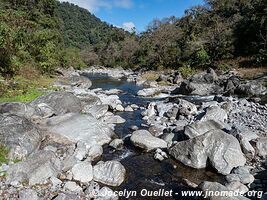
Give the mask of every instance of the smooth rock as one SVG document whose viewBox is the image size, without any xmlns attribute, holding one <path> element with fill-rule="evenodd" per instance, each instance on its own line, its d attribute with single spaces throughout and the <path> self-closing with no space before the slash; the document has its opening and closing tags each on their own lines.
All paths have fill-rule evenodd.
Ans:
<svg viewBox="0 0 267 200">
<path fill-rule="evenodd" d="M 94 180 L 98 182 L 102 183 L 106 185 L 113 186 L 117 186 L 121 185 L 125 178 L 126 172 L 125 168 L 124 167 L 120 162 L 116 161 L 112 161 L 102 162 L 103 161 L 99 162 L 93 168 L 93 172 Z"/>
<path fill-rule="evenodd" d="M 101 119 L 102 121 L 108 124 L 121 124 L 126 122 L 127 121 L 120 116 L 118 115 L 114 115 L 112 116 L 106 116 Z"/>
<path fill-rule="evenodd" d="M 38 104 L 44 103 L 46 104 L 54 110 L 56 114 L 57 115 L 69 113 L 78 113 L 82 111 L 82 107 L 81 102 L 78 97 L 77 97 L 71 93 L 65 92 L 53 92 L 49 94 L 44 96 L 39 97 L 35 100 L 30 103 L 31 106 L 40 105 Z"/>
<path fill-rule="evenodd" d="M 108 105 L 96 105 L 92 106 L 90 109 L 89 108 L 87 112 L 91 114 L 97 119 L 101 118 L 102 117 L 107 113 L 109 108 L 108 109 Z"/>
<path fill-rule="evenodd" d="M 161 89 L 159 88 L 144 88 L 146 89 L 139 90 L 137 93 L 138 96 L 148 97 L 155 96 L 155 95 L 160 93 L 161 91 Z"/>
<path fill-rule="evenodd" d="M 186 141 L 178 142 L 175 146 L 170 149 L 170 154 L 175 158 L 184 164 L 197 169 L 204 168 L 207 166 L 207 161 L 220 173 L 225 175 L 230 173 L 234 167 L 243 166 L 247 162 L 241 150 L 238 140 L 234 137 L 220 130 L 212 130 L 202 135 Z"/>
<path fill-rule="evenodd" d="M 217 106 L 214 106 L 207 108 L 205 113 L 203 117 L 202 116 L 200 120 L 203 121 L 212 120 L 224 122 L 228 119 L 228 116 L 225 110 Z"/>
<path fill-rule="evenodd" d="M 124 107 L 120 104 L 118 104 L 115 109 L 117 110 L 115 111 L 123 112 L 124 111 Z"/>
<path fill-rule="evenodd" d="M 134 110 L 131 106 L 127 106 L 126 108 L 125 106 L 125 111 L 128 112 L 133 112 Z"/>
<path fill-rule="evenodd" d="M 263 157 L 267 156 L 267 137 L 263 138 L 260 138 L 256 140 L 256 145 L 257 153 L 259 156 L 263 156 Z"/>
<path fill-rule="evenodd" d="M 0 115 L 0 142 L 5 145 L 10 149 L 9 157 L 12 159 L 23 159 L 35 151 L 40 145 L 41 139 L 42 139 L 40 130 L 31 122 L 25 118 L 14 115 Z"/>
<path fill-rule="evenodd" d="M 70 113 L 65 115 L 51 118 L 46 122 L 46 129 L 51 133 L 57 134 L 67 138 L 71 141 L 77 143 L 75 142 L 81 141 L 88 145 L 92 145 L 96 144 L 103 145 L 109 143 L 114 135 L 115 134 L 108 126 L 89 115 L 83 115 Z"/>
<path fill-rule="evenodd" d="M 71 170 L 72 174 L 73 174 L 73 178 L 75 181 L 79 181 L 83 183 L 87 183 L 91 181 L 93 178 L 93 168 L 90 162 L 85 161 L 75 164 Z"/>
<path fill-rule="evenodd" d="M 11 166 L 7 171 L 7 182 L 10 182 L 16 180 L 20 182 L 28 181 L 30 186 L 31 185 L 40 184 L 46 183 L 49 178 L 54 176 L 56 177 L 60 171 L 62 167 L 60 160 L 56 157 L 54 153 L 50 151 L 39 151 L 39 152 L 32 155 L 25 161 L 23 161 Z"/>
<path fill-rule="evenodd" d="M 124 144 L 123 140 L 121 139 L 115 139 L 108 145 L 114 148 L 115 149 L 122 149 Z"/>
<path fill-rule="evenodd" d="M 215 120 L 209 120 L 205 121 L 195 122 L 187 126 L 185 126 L 184 133 L 186 135 L 190 138 L 193 138 L 201 135 L 209 131 L 218 129 L 222 129 L 224 128 L 223 123 L 214 121 Z"/>
<path fill-rule="evenodd" d="M 69 181 L 65 183 L 64 188 L 65 191 L 77 192 L 78 193 L 82 192 L 82 188 L 74 182 L 73 181 Z"/>
<path fill-rule="evenodd" d="M 0 113 L 2 114 L 7 113 L 15 115 L 22 117 L 31 118 L 35 113 L 35 108 L 26 103 L 18 102 L 13 102 L 9 103 L 0 103 Z"/>
<path fill-rule="evenodd" d="M 136 130 L 138 131 L 134 131 L 130 139 L 133 143 L 134 145 L 147 150 L 148 151 L 159 148 L 167 148 L 167 143 L 163 140 L 153 136 L 151 133 L 145 130 Z"/>
</svg>

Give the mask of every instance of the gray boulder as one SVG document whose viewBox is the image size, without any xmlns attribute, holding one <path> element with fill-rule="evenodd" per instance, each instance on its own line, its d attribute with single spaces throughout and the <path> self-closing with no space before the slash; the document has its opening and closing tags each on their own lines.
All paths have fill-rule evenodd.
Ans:
<svg viewBox="0 0 267 200">
<path fill-rule="evenodd" d="M 83 183 L 87 183 L 91 181 L 93 178 L 93 168 L 90 162 L 85 161 L 83 162 L 78 163 L 72 167 L 71 171 L 73 175 L 73 179 L 76 181 L 79 181 Z"/>
<path fill-rule="evenodd" d="M 9 157 L 12 159 L 16 158 L 21 159 L 25 158 L 26 157 L 30 154 L 34 152 L 39 146 L 42 138 L 39 129 L 31 122 L 25 118 L 14 115 L 0 115 L 0 143 L 4 144 L 5 145 L 9 148 L 10 148 L 10 153 Z"/>
<path fill-rule="evenodd" d="M 131 141 L 134 145 L 144 149 L 148 151 L 150 151 L 154 149 L 161 148 L 167 148 L 167 142 L 163 140 L 153 136 L 151 133 L 145 130 L 136 130 L 138 131 L 134 131 L 130 139 Z"/>
<path fill-rule="evenodd" d="M 49 178 L 52 177 L 56 177 L 60 171 L 62 166 L 60 161 L 55 155 L 52 151 L 39 151 L 39 152 L 32 155 L 25 161 L 23 161 L 11 166 L 10 167 L 7 171 L 7 182 L 10 183 L 16 181 L 21 183 L 24 182 L 29 182 L 29 185 L 42 184 L 47 183 Z"/>
<path fill-rule="evenodd" d="M 73 76 L 69 78 L 71 85 L 79 88 L 85 89 L 89 89 L 92 85 L 91 79 L 90 81 L 87 77 L 83 76 Z"/>
<path fill-rule="evenodd" d="M 179 142 L 169 150 L 170 154 L 179 161 L 188 166 L 198 169 L 207 167 L 208 160 L 212 166 L 220 173 L 225 175 L 229 174 L 234 167 L 242 166 L 247 162 L 241 150 L 238 140 L 234 137 L 220 130 L 212 130 L 202 135 L 186 141 Z"/>
<path fill-rule="evenodd" d="M 195 122 L 187 126 L 185 126 L 184 133 L 186 135 L 190 138 L 193 138 L 202 135 L 207 132 L 213 130 L 219 129 L 223 129 L 224 127 L 222 123 L 217 122 L 214 120 L 207 120 L 209 121 L 199 122 Z"/>
<path fill-rule="evenodd" d="M 101 118 L 102 117 L 107 113 L 109 108 L 108 105 L 95 105 L 93 106 L 89 109 L 86 111 L 91 114 L 97 119 Z"/>
<path fill-rule="evenodd" d="M 7 113 L 16 115 L 22 117 L 30 118 L 31 117 L 35 114 L 35 108 L 26 103 L 17 102 L 13 102 L 11 103 L 1 103 L 0 106 L 0 114 L 2 114 Z"/>
<path fill-rule="evenodd" d="M 139 90 L 137 93 L 138 96 L 149 97 L 155 96 L 156 95 L 160 93 L 161 91 L 161 89 L 159 88 L 144 88 L 146 89 Z"/>
<path fill-rule="evenodd" d="M 267 156 L 267 137 L 262 137 L 264 138 L 259 138 L 255 141 L 256 145 L 257 154 L 260 156 L 264 156 L 263 157 Z"/>
<path fill-rule="evenodd" d="M 35 106 L 39 104 L 44 103 L 51 107 L 54 111 L 55 110 L 56 115 L 59 115 L 69 113 L 78 113 L 82 111 L 81 101 L 80 101 L 78 97 L 74 96 L 72 93 L 64 92 L 53 92 L 47 95 L 43 96 L 41 96 L 29 104 L 34 107 Z"/>
<path fill-rule="evenodd" d="M 202 121 L 213 120 L 221 122 L 225 122 L 228 118 L 228 116 L 227 112 L 223 109 L 217 106 L 212 106 L 207 108 L 205 113 L 204 116 L 202 116 L 200 120 Z"/>
<path fill-rule="evenodd" d="M 93 168 L 94 180 L 98 182 L 102 183 L 106 185 L 113 186 L 117 186 L 121 185 L 125 178 L 126 172 L 125 168 L 124 167 L 120 162 L 116 161 L 109 161 L 105 162 L 99 161 Z"/>
<path fill-rule="evenodd" d="M 101 122 L 96 119 L 90 115 L 83 115 L 72 113 L 61 116 L 53 117 L 46 121 L 45 127 L 48 132 L 55 134 L 60 135 L 74 142 L 81 141 L 88 145 L 98 144 L 103 145 L 109 143 L 111 139 L 115 134 L 108 126 Z"/>
</svg>

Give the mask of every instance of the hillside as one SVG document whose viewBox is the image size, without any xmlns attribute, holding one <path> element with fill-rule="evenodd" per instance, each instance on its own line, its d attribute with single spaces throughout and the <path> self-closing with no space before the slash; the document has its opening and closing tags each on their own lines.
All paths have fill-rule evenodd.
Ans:
<svg viewBox="0 0 267 200">
<path fill-rule="evenodd" d="M 76 47 L 81 49 L 85 48 L 89 46 L 92 47 L 96 47 L 102 44 L 107 43 L 111 41 L 118 41 L 124 38 L 127 33 L 123 30 L 107 24 L 107 23 L 103 22 L 98 18 L 92 14 L 87 10 L 79 7 L 73 4 L 66 2 L 61 3 L 57 2 L 58 15 L 62 22 L 62 27 L 64 34 L 64 39 L 66 46 L 71 47 Z"/>
</svg>

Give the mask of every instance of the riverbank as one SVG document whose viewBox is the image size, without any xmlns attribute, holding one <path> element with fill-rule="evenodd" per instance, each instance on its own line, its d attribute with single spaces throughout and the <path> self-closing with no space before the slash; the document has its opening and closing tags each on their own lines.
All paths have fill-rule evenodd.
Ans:
<svg viewBox="0 0 267 200">
<path fill-rule="evenodd" d="M 0 103 L 1 140 L 9 149 L 10 162 L 1 166 L 2 180 L 1 194 L 4 198 L 39 199 L 88 199 L 96 194 L 96 199 L 118 199 L 114 196 L 106 197 L 100 195 L 108 191 L 127 190 L 156 189 L 174 190 L 178 193 L 182 190 L 221 190 L 245 192 L 252 191 L 265 191 L 266 181 L 261 175 L 265 170 L 264 158 L 267 154 L 265 148 L 267 120 L 267 108 L 261 100 L 266 91 L 264 87 L 265 77 L 254 80 L 244 80 L 234 73 L 218 75 L 212 70 L 200 73 L 186 80 L 177 73 L 164 74 L 156 81 L 144 80 L 141 73 L 119 70 L 111 70 L 104 68 L 92 68 L 81 71 L 61 71 L 61 78 L 53 84 L 59 91 L 46 94 L 29 103 Z M 238 95 L 241 89 L 249 98 L 227 97 L 229 95 Z M 167 86 L 159 84 L 162 80 L 171 83 Z M 178 194 L 169 199 L 183 199 Z M 20 160 L 14 164 L 14 160 Z"/>
</svg>

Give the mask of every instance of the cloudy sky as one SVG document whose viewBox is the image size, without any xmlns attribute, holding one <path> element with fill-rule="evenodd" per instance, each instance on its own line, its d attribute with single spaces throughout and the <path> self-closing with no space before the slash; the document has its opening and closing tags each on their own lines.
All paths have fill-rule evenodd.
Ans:
<svg viewBox="0 0 267 200">
<path fill-rule="evenodd" d="M 149 22 L 156 18 L 159 19 L 170 16 L 175 16 L 179 17 L 183 15 L 185 9 L 189 8 L 194 5 L 203 4 L 203 0 L 59 0 L 62 1 L 68 1 L 75 4 L 87 9 L 98 17 L 102 20 L 107 22 L 116 26 L 123 27 L 129 30 L 135 27 L 140 32 L 145 30 Z"/>
</svg>

